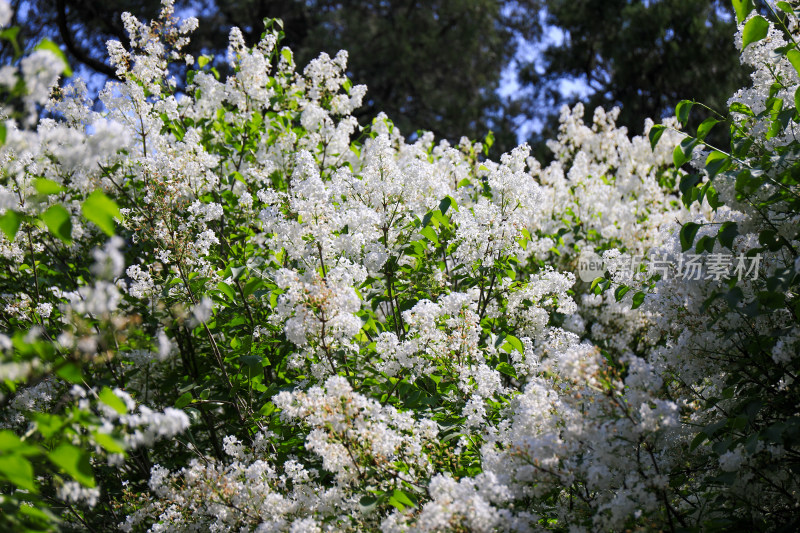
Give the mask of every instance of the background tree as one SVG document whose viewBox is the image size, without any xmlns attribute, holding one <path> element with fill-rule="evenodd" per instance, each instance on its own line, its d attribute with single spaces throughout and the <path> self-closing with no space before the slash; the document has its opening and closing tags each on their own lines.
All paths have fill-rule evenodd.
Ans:
<svg viewBox="0 0 800 533">
<path fill-rule="evenodd" d="M 587 95 L 581 98 L 590 113 L 596 106 L 622 108 L 617 123 L 626 126 L 631 133 L 641 134 L 646 117 L 657 119 L 674 113 L 675 104 L 682 99 L 696 99 L 719 111 L 725 110 L 728 96 L 747 83 L 747 70 L 742 67 L 732 37 L 735 31 L 735 21 L 730 2 L 717 0 L 667 0 L 651 1 L 611 0 L 600 2 L 589 0 L 546 0 L 546 25 L 563 31 L 563 40 L 542 44 L 540 55 L 520 68 L 520 82 L 527 89 L 517 98 L 521 115 L 541 118 L 546 126 L 538 138 L 551 138 L 556 127 L 559 106 L 574 103 L 579 99 L 562 92 L 560 81 L 566 79 L 574 80 L 585 86 Z M 724 134 L 721 127 L 716 135 Z"/>
<path fill-rule="evenodd" d="M 354 81 L 369 87 L 365 106 L 356 114 L 363 123 L 382 109 L 407 136 L 422 128 L 455 142 L 463 135 L 481 140 L 491 128 L 497 137 L 494 153 L 510 150 L 519 140 L 522 125 L 537 122 L 545 128 L 530 139 L 539 158 L 549 154 L 541 140 L 554 136 L 559 106 L 583 100 L 590 112 L 596 105 L 622 107 L 618 123 L 638 134 L 646 117 L 660 118 L 671 113 L 677 100 L 695 98 L 721 110 L 728 95 L 745 83 L 746 71 L 741 68 L 732 40 L 734 21 L 729 3 L 721 0 L 611 0 L 603 2 L 588 0 L 389 0 L 385 1 L 281 0 L 176 0 L 177 13 L 193 13 L 201 19 L 200 30 L 193 37 L 190 53 L 218 54 L 226 46 L 229 29 L 238 25 L 251 45 L 262 35 L 264 18 L 282 18 L 287 46 L 291 47 L 300 69 L 323 50 L 332 55 L 341 48 L 350 51 L 348 72 Z M 143 19 L 157 18 L 158 0 L 15 0 L 16 12 L 23 13 L 21 40 L 31 43 L 46 36 L 63 45 L 73 62 L 105 76 L 115 75 L 106 60 L 105 41 L 110 38 L 128 42 L 120 16 L 126 10 Z M 529 43 L 542 53 L 518 66 L 520 91 L 505 99 L 496 94 L 505 68 L 517 63 L 520 44 Z M 561 82 L 567 78 L 585 86 L 585 95 L 577 96 L 564 91 Z M 565 35 L 561 43 L 549 38 L 554 30 Z M 9 45 L 1 53 L 7 55 L 13 52 Z"/>
</svg>

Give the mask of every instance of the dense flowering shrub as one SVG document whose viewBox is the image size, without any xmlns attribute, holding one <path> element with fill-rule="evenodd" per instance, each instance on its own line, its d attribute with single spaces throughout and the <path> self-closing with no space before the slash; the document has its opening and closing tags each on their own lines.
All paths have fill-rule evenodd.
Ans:
<svg viewBox="0 0 800 533">
<path fill-rule="evenodd" d="M 702 139 L 721 118 L 704 121 L 694 136 L 680 132 L 694 103 L 680 102 L 675 119 L 647 127 L 648 137 L 632 137 L 613 123 L 617 112 L 598 109 L 587 124 L 582 106 L 563 110 L 553 163 L 543 168 L 524 145 L 494 161 L 485 157 L 492 142 L 449 144 L 423 132 L 409 142 L 383 114 L 364 127 L 352 115 L 367 91 L 346 79 L 347 53 L 320 56 L 299 73 L 276 23 L 252 49 L 232 30 L 227 60 L 232 74 L 222 79 L 209 58 L 182 54 L 197 20 L 178 20 L 166 0 L 159 20 L 147 24 L 125 15 L 130 43 L 108 42 L 109 53 L 121 81 L 110 81 L 93 103 L 81 81 L 57 85 L 67 65 L 48 43 L 0 71 L 0 90 L 7 94 L 0 139 L 0 292 L 2 296 L 0 386 L 0 523 L 4 530 L 77 529 L 139 531 L 536 531 L 775 529 L 797 523 L 800 463 L 798 283 L 798 71 L 795 7 L 781 1 L 773 24 L 736 1 L 744 61 L 754 67 L 753 84 L 730 99 L 732 148 L 709 147 Z M 183 90 L 171 75 L 173 62 L 190 66 Z M 585 276 L 588 256 L 604 258 L 597 275 Z M 0 0 L 0 27 L 9 24 L 10 7 Z"/>
</svg>

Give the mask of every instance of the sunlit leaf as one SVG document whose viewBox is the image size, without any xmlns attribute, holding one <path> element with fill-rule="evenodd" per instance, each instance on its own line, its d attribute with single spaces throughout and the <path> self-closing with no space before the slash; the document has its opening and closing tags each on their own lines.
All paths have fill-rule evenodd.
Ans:
<svg viewBox="0 0 800 533">
<path fill-rule="evenodd" d="M 19 214 L 9 208 L 4 214 L 0 215 L 0 228 L 9 240 L 13 242 L 21 224 L 21 218 Z"/>
<path fill-rule="evenodd" d="M 769 28 L 769 24 L 767 20 L 760 16 L 756 16 L 749 20 L 745 25 L 742 38 L 742 49 L 745 49 L 748 45 L 766 38 Z"/>
<path fill-rule="evenodd" d="M 37 492 L 37 488 L 34 482 L 33 472 L 33 468 L 29 460 L 22 456 L 16 455 L 4 455 L 0 456 L 0 475 L 12 483 L 23 489 L 33 492 Z"/>
<path fill-rule="evenodd" d="M 89 452 L 67 443 L 63 443 L 47 454 L 50 461 L 72 477 L 74 479 L 86 487 L 92 488 L 96 485 L 91 466 Z"/>
<path fill-rule="evenodd" d="M 45 223 L 50 231 L 52 233 L 61 240 L 66 243 L 71 242 L 72 226 L 71 218 L 66 209 L 60 205 L 53 205 L 42 214 L 41 218 Z"/>
<path fill-rule="evenodd" d="M 99 190 L 95 190 L 86 199 L 82 205 L 82 214 L 89 220 L 94 223 L 105 233 L 110 236 L 114 235 L 114 219 L 122 220 L 122 216 L 116 203 Z"/>
<path fill-rule="evenodd" d="M 115 411 L 121 415 L 126 414 L 128 410 L 127 406 L 123 400 L 107 387 L 104 387 L 98 395 L 101 402 L 115 410 Z"/>
<path fill-rule="evenodd" d="M 66 56 L 62 50 L 54 42 L 49 39 L 45 38 L 35 47 L 35 50 L 45 50 L 49 51 L 58 57 L 63 63 L 63 74 L 68 77 L 73 74 Z"/>
</svg>

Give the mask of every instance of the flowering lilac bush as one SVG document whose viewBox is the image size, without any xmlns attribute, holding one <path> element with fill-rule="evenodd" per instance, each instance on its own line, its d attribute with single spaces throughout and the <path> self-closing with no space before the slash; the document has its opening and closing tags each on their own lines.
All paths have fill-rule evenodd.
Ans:
<svg viewBox="0 0 800 533">
<path fill-rule="evenodd" d="M 704 121 L 693 136 L 682 132 L 694 102 L 680 102 L 675 119 L 646 126 L 648 136 L 631 138 L 613 123 L 617 112 L 598 109 L 587 124 L 582 106 L 563 110 L 554 163 L 542 168 L 524 144 L 494 162 L 486 157 L 491 142 L 449 144 L 424 133 L 410 143 L 383 114 L 364 127 L 352 116 L 367 91 L 346 79 L 347 53 L 320 56 L 299 73 L 276 22 L 253 49 L 233 29 L 227 59 L 232 73 L 223 80 L 209 58 L 182 53 L 197 20 L 178 20 L 166 0 L 159 20 L 146 23 L 124 16 L 131 43 L 108 42 L 120 81 L 109 82 L 94 103 L 80 80 L 57 84 L 67 65 L 48 44 L 0 70 L 0 89 L 8 96 L 0 138 L 0 291 L 3 301 L 0 340 L 0 523 L 4 530 L 243 531 L 535 531 L 781 529 L 799 521 L 800 421 L 798 390 L 798 184 L 800 53 L 794 39 L 799 14 L 782 1 L 772 23 L 737 1 L 743 60 L 754 67 L 753 84 L 730 99 L 731 148 L 707 147 L 704 135 L 725 117 Z M 604 257 L 605 270 L 598 279 L 575 277 L 586 253 Z M 714 275 L 686 276 L 690 255 L 715 265 Z M 171 62 L 190 66 L 184 91 L 171 75 Z M 747 276 L 736 275 L 725 253 L 751 261 Z M 0 0 L 0 26 L 9 24 L 10 8 Z M 644 258 L 632 268 L 623 268 L 630 257 Z M 668 257 L 665 267 L 643 259 Z"/>
</svg>

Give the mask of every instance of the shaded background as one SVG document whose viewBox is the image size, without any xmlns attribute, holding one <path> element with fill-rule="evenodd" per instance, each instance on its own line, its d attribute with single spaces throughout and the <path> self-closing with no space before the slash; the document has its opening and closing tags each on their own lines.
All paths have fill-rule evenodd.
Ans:
<svg viewBox="0 0 800 533">
<path fill-rule="evenodd" d="M 680 99 L 695 99 L 724 111 L 726 98 L 747 81 L 733 44 L 734 20 L 730 2 L 709 0 L 422 0 L 342 1 L 324 0 L 176 0 L 176 13 L 200 18 L 200 28 L 194 35 L 188 51 L 196 56 L 205 53 L 223 58 L 230 27 L 240 26 L 249 45 L 256 43 L 264 29 L 263 18 L 282 18 L 288 44 L 300 69 L 323 50 L 333 55 L 341 48 L 349 51 L 349 74 L 354 82 L 369 86 L 364 107 L 356 114 L 362 124 L 383 110 L 407 136 L 418 130 L 432 130 L 438 137 L 456 141 L 463 135 L 480 140 L 492 129 L 496 137 L 493 158 L 527 139 L 540 159 L 549 157 L 542 140 L 555 136 L 559 106 L 584 101 L 589 116 L 596 105 L 622 107 L 618 123 L 639 135 L 646 117 L 659 118 L 671 114 Z M 106 41 L 113 38 L 129 44 L 120 17 L 126 10 L 143 19 L 156 18 L 161 4 L 156 0 L 11 0 L 22 41 L 28 47 L 49 36 L 67 52 L 71 63 L 85 77 L 106 78 L 115 74 L 106 59 Z M 6 43 L 0 51 L 4 63 L 13 59 L 13 49 Z M 712 141 L 724 142 L 724 133 L 720 127 Z"/>
</svg>

